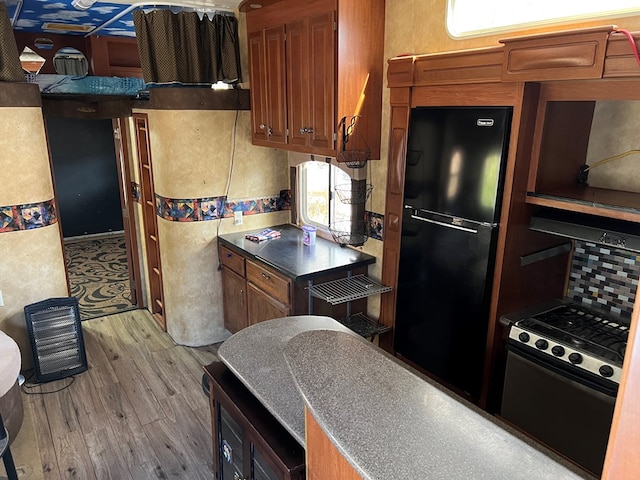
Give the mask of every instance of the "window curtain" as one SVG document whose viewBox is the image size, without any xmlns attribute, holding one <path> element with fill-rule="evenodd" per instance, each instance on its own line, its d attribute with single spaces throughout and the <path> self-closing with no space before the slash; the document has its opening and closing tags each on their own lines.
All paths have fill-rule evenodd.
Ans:
<svg viewBox="0 0 640 480">
<path fill-rule="evenodd" d="M 0 82 L 26 82 L 25 73 L 22 68 L 20 63 L 19 56 L 11 24 L 9 19 L 5 1 L 0 1 Z"/>
<path fill-rule="evenodd" d="M 201 19 L 196 12 L 185 12 L 173 13 L 169 10 L 154 10 L 147 13 L 137 9 L 133 14 L 136 37 L 144 80 L 148 83 L 166 83 L 170 82 L 211 84 L 221 81 L 232 83 L 241 82 L 237 18 L 231 15 L 215 13 L 211 18 L 205 14 Z"/>
</svg>

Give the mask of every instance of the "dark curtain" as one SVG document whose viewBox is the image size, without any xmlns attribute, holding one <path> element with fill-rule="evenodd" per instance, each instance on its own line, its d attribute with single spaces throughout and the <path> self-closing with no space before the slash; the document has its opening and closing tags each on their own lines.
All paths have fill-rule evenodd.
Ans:
<svg viewBox="0 0 640 480">
<path fill-rule="evenodd" d="M 5 1 L 0 1 L 0 82 L 26 82 L 25 73 L 21 66 L 12 27 L 9 19 Z"/>
<path fill-rule="evenodd" d="M 205 14 L 201 20 L 196 12 L 187 12 L 173 13 L 169 10 L 155 10 L 145 14 L 141 9 L 133 13 L 138 49 L 145 82 L 165 83 L 170 82 L 211 84 L 220 81 L 235 83 L 240 81 L 240 64 L 237 20 L 233 15 L 215 14 L 211 19 Z"/>
</svg>

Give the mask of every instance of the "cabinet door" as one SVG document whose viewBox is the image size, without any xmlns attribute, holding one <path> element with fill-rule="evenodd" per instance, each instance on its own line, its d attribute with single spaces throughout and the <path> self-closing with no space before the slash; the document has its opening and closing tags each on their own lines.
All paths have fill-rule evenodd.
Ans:
<svg viewBox="0 0 640 480">
<path fill-rule="evenodd" d="M 287 35 L 287 88 L 288 110 L 289 144 L 307 147 L 309 145 L 310 137 L 309 129 L 311 129 L 309 101 L 309 46 L 308 23 L 305 19 L 286 25 Z"/>
<path fill-rule="evenodd" d="M 266 68 L 264 52 L 265 52 L 264 35 L 264 31 L 258 31 L 249 34 L 248 38 L 249 42 L 250 83 L 252 138 L 254 142 L 262 143 L 268 141 L 268 131 L 265 126 L 267 122 L 266 109 Z"/>
<path fill-rule="evenodd" d="M 289 144 L 305 147 L 310 151 L 331 155 L 335 155 L 334 133 L 337 129 L 335 115 L 335 47 L 334 12 L 329 12 L 287 24 L 287 88 L 288 110 Z"/>
<path fill-rule="evenodd" d="M 218 404 L 218 436 L 217 440 L 219 457 L 217 462 L 218 472 L 217 478 L 221 480 L 236 480 L 239 478 L 248 478 L 243 473 L 249 471 L 246 460 L 247 456 L 245 451 L 246 447 L 244 439 L 245 435 L 244 430 L 240 425 L 222 405 Z"/>
<path fill-rule="evenodd" d="M 309 64 L 310 124 L 310 146 L 316 151 L 328 150 L 335 151 L 334 132 L 337 131 L 335 107 L 336 64 L 336 42 L 335 17 L 334 12 L 328 12 L 308 19 L 309 41 L 309 51 L 308 60 Z"/>
<path fill-rule="evenodd" d="M 246 289 L 246 282 L 244 278 L 223 266 L 222 271 L 223 305 L 224 317 L 224 325 L 230 332 L 234 333 L 239 331 L 248 326 L 247 316 Z"/>
<path fill-rule="evenodd" d="M 267 320 L 288 316 L 290 315 L 290 307 L 281 303 L 264 292 L 251 283 L 247 283 L 247 293 L 248 315 L 249 324 L 252 325 Z"/>
<path fill-rule="evenodd" d="M 254 143 L 266 146 L 275 146 L 287 143 L 286 131 L 287 125 L 286 113 L 285 36 L 284 25 L 249 33 L 249 50 L 252 120 L 252 136 Z"/>
<path fill-rule="evenodd" d="M 282 472 L 276 473 L 276 471 L 267 461 L 256 444 L 252 444 L 251 450 L 252 450 L 253 476 L 253 480 L 280 480 L 286 477 Z"/>
<path fill-rule="evenodd" d="M 285 57 L 285 31 L 284 25 L 265 30 L 266 92 L 266 106 L 268 135 L 270 143 L 283 144 L 287 143 L 286 130 L 287 126 L 286 111 L 286 98 L 285 94 L 286 88 Z"/>
</svg>

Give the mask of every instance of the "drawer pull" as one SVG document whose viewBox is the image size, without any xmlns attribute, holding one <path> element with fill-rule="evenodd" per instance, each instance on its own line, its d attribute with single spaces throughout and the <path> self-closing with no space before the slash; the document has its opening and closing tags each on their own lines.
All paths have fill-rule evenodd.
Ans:
<svg viewBox="0 0 640 480">
<path fill-rule="evenodd" d="M 267 274 L 263 272 L 261 272 L 261 276 L 265 279 L 269 280 L 271 278 L 270 275 Z"/>
<path fill-rule="evenodd" d="M 233 255 L 234 254 L 228 253 L 226 255 L 227 258 L 231 258 Z"/>
</svg>

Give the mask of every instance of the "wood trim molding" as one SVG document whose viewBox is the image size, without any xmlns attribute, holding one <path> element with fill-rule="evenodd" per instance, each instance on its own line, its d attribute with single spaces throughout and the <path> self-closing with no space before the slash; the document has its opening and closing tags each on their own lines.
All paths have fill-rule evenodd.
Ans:
<svg viewBox="0 0 640 480">
<path fill-rule="evenodd" d="M 134 102 L 134 108 L 148 110 L 250 110 L 250 91 L 245 89 L 219 90 L 203 87 L 170 87 L 166 88 L 149 88 L 149 100 L 138 100 Z"/>
<path fill-rule="evenodd" d="M 0 82 L 0 107 L 42 107 L 42 102 L 39 87 L 35 84 L 23 82 L 16 83 L 4 82 Z"/>
<path fill-rule="evenodd" d="M 421 55 L 395 57 L 388 60 L 387 80 L 389 87 L 403 87 L 479 83 L 597 79 L 608 77 L 640 77 L 640 70 L 626 35 L 618 34 L 614 25 L 596 27 L 502 39 L 501 46 Z"/>
<path fill-rule="evenodd" d="M 53 95 L 43 95 L 42 100 L 42 106 L 44 114 L 46 115 L 70 118 L 91 119 L 108 119 L 130 117 L 132 113 L 132 101 L 131 97 L 104 95 L 74 95 L 55 94 Z"/>
</svg>

